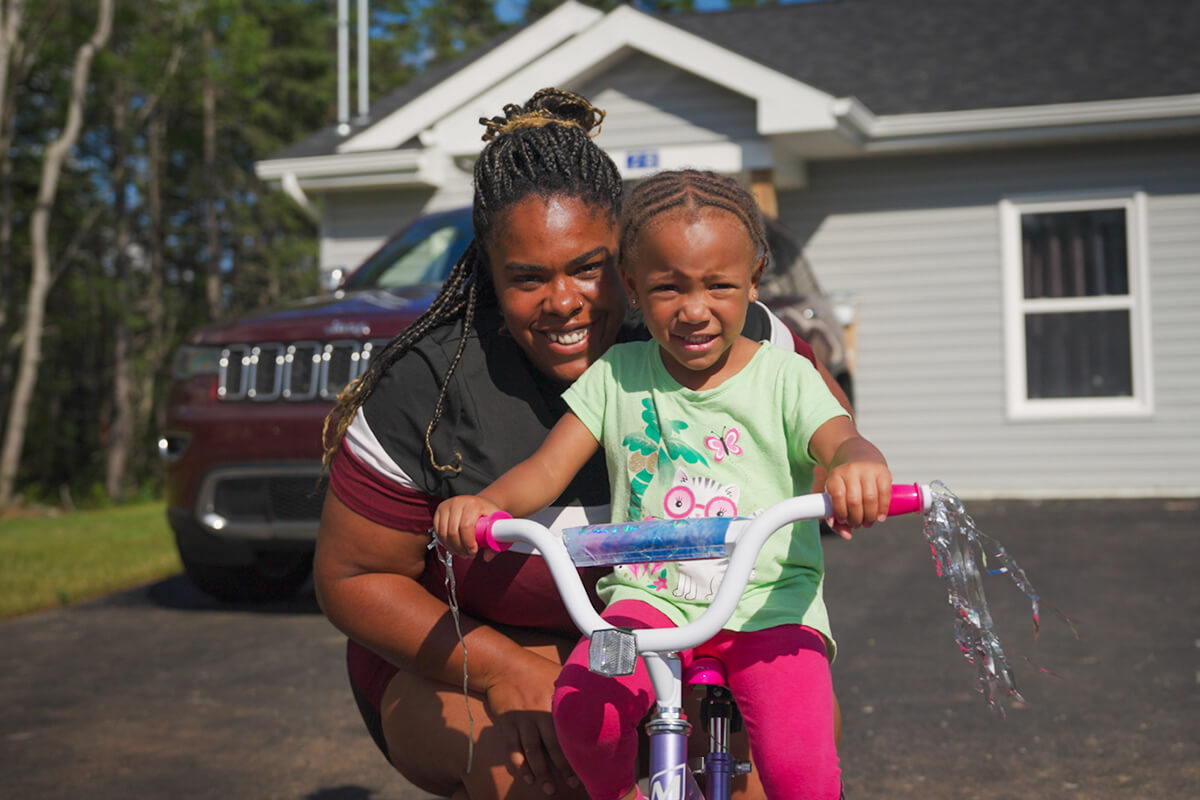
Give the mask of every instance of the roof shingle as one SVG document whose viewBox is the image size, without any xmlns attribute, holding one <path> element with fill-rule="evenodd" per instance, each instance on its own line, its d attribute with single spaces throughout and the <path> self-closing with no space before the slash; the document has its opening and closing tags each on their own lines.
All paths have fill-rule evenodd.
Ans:
<svg viewBox="0 0 1200 800">
<path fill-rule="evenodd" d="M 821 0 L 814 2 L 762 6 L 717 12 L 662 16 L 662 20 L 836 97 L 855 97 L 875 114 L 906 114 L 1110 100 L 1200 93 L 1200 0 Z M 422 75 L 372 104 L 369 117 L 375 123 L 507 40 L 517 29 Z M 332 125 L 271 156 L 276 159 L 333 154 L 344 139 Z"/>
<path fill-rule="evenodd" d="M 1200 93 L 1200 3 L 1193 0 L 826 0 L 819 2 L 779 5 L 670 17 L 663 20 L 837 97 L 854 96 L 876 114 L 920 113 Z"/>
</svg>

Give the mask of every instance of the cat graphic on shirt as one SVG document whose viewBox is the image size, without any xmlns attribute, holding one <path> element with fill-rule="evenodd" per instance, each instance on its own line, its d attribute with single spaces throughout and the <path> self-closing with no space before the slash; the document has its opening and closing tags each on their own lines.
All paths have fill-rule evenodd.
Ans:
<svg viewBox="0 0 1200 800">
<path fill-rule="evenodd" d="M 737 503 L 740 496 L 740 489 L 737 485 L 721 483 L 709 477 L 690 475 L 684 468 L 677 468 L 672 484 L 664 496 L 664 509 L 668 518 L 675 519 L 707 517 L 729 517 L 738 515 Z M 706 559 L 679 562 L 677 566 L 677 581 L 672 593 L 675 597 L 688 601 L 712 601 L 729 562 L 727 557 L 720 559 Z"/>
</svg>

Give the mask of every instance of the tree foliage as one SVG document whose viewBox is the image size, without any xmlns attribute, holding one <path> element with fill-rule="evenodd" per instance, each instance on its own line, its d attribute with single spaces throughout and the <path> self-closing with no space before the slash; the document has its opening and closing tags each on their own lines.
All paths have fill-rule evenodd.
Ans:
<svg viewBox="0 0 1200 800">
<path fill-rule="evenodd" d="M 332 120 L 335 21 L 328 3 L 291 0 L 119 2 L 110 40 L 92 64 L 84 107 L 83 130 L 62 170 L 49 224 L 50 280 L 37 381 L 17 477 L 19 487 L 33 498 L 53 500 L 154 491 L 157 471 L 154 446 L 173 347 L 187 330 L 210 319 L 203 292 L 206 265 L 218 265 L 220 313 L 236 313 L 314 290 L 316 278 L 315 230 L 291 202 L 260 185 L 253 163 Z M 5 96 L 10 98 L 8 168 L 0 171 L 0 202 L 7 236 L 0 236 L 0 249 L 5 251 L 0 320 L 0 387 L 14 384 L 32 262 L 29 229 L 43 153 L 61 130 L 73 55 L 96 23 L 92 0 L 48 0 L 29 4 L 7 57 Z M 214 160 L 210 168 L 203 161 L 205 80 L 213 87 Z M 0 411 L 7 413 L 12 394 L 0 390 Z M 206 236 L 210 199 L 216 236 Z"/>
<path fill-rule="evenodd" d="M 174 348 L 188 330 L 217 316 L 235 315 L 314 291 L 317 279 L 316 231 L 313 222 L 286 196 L 259 183 L 253 164 L 336 120 L 336 0 L 118 0 L 110 37 L 89 70 L 80 134 L 61 168 L 48 220 L 49 281 L 36 382 L 16 475 L 16 487 L 32 500 L 77 502 L 155 493 L 158 477 L 156 448 Z M 0 426 L 8 418 L 20 362 L 33 261 L 30 231 L 46 151 L 62 132 L 74 58 L 96 27 L 96 0 L 0 0 L 0 318 Z M 557 8 L 561 0 L 530 0 L 516 5 L 522 18 L 499 20 L 493 0 L 371 0 L 370 95 L 375 98 L 493 38 L 512 25 L 532 22 Z M 692 0 L 647 0 L 633 4 L 641 10 L 666 13 L 693 10 Z M 605 11 L 621 4 L 615 0 L 596 0 L 588 4 Z"/>
</svg>

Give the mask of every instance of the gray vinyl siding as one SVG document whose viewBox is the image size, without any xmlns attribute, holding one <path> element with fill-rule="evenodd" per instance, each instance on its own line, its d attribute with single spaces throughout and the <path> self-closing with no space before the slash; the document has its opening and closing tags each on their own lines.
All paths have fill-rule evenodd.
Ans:
<svg viewBox="0 0 1200 800">
<path fill-rule="evenodd" d="M 641 53 L 633 53 L 577 90 L 608 113 L 596 141 L 603 147 L 616 149 L 757 140 L 755 102 L 750 99 Z"/>
<path fill-rule="evenodd" d="M 925 156 L 898 156 L 808 164 L 809 187 L 780 196 L 781 215 L 806 243 L 806 253 L 826 291 L 852 293 L 859 311 L 855 405 L 862 431 L 883 448 L 898 480 L 942 480 L 963 496 L 1085 496 L 1109 493 L 1196 495 L 1200 491 L 1200 144 L 1193 139 Z M 1134 189 L 1146 191 L 1154 409 L 1150 417 L 1021 421 L 1009 419 L 1006 405 L 1003 274 L 998 203 L 1004 196 Z"/>
<path fill-rule="evenodd" d="M 324 195 L 320 248 L 321 270 L 326 271 L 339 267 L 349 270 L 358 265 L 395 232 L 421 214 L 471 204 L 470 178 L 464 174 L 461 186 L 453 186 L 437 192 L 427 189 L 379 189 L 329 192 Z"/>
</svg>

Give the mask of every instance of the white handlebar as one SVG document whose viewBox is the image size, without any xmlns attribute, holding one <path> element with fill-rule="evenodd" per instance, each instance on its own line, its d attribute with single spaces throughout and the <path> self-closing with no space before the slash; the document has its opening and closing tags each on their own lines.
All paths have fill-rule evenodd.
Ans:
<svg viewBox="0 0 1200 800">
<path fill-rule="evenodd" d="M 716 635 L 733 614 L 744 592 L 761 548 L 768 538 L 779 529 L 796 521 L 829 518 L 832 514 L 831 500 L 827 494 L 811 494 L 787 499 L 768 508 L 746 526 L 733 548 L 725 575 L 710 605 L 698 619 L 677 628 L 641 629 L 634 631 L 638 653 L 669 653 L 696 647 Z M 596 630 L 613 628 L 593 607 L 563 540 L 538 523 L 522 519 L 501 518 L 490 520 L 490 535 L 496 544 L 524 540 L 538 549 L 545 560 L 573 622 L 589 639 Z M 910 485 L 896 488 L 907 491 L 909 499 L 902 505 L 894 501 L 889 514 L 928 510 L 932 496 L 927 485 Z"/>
</svg>

